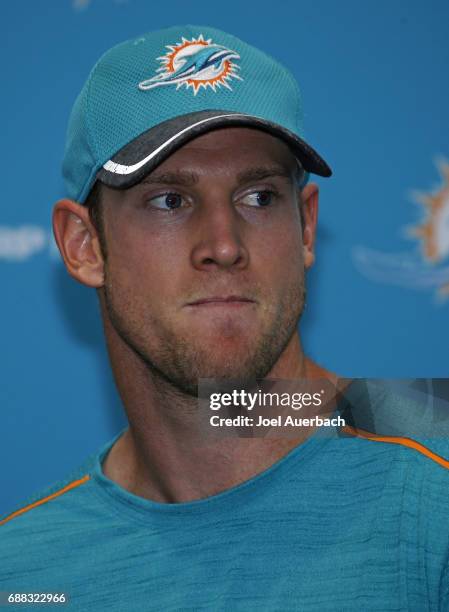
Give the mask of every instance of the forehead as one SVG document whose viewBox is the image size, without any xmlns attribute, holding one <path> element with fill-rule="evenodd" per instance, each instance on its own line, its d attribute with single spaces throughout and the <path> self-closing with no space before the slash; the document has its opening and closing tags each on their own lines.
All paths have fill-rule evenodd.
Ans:
<svg viewBox="0 0 449 612">
<path fill-rule="evenodd" d="M 177 150 L 167 159 L 158 166 L 157 172 L 188 167 L 206 173 L 220 167 L 242 169 L 242 165 L 260 165 L 277 163 L 293 171 L 296 167 L 296 161 L 287 144 L 280 139 L 258 129 L 242 127 L 227 127 L 210 131 L 195 138 L 185 144 Z"/>
</svg>

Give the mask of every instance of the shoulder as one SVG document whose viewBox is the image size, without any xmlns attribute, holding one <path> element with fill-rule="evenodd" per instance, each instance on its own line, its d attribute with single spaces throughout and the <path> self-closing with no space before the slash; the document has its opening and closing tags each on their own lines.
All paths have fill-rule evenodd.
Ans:
<svg viewBox="0 0 449 612">
<path fill-rule="evenodd" d="M 384 453 L 396 460 L 444 480 L 449 476 L 449 397 L 445 399 L 436 396 L 426 380 L 422 379 L 403 381 L 392 381 L 359 379 L 353 382 L 345 391 L 340 403 L 339 407 L 346 424 L 342 429 L 342 435 L 359 440 L 357 446 L 360 453 L 375 454 L 379 452 Z"/>
<path fill-rule="evenodd" d="M 30 529 L 37 530 L 44 528 L 51 521 L 67 518 L 76 518 L 83 513 L 88 499 L 92 497 L 95 488 L 93 474 L 104 457 L 124 432 L 125 428 L 91 454 L 76 468 L 67 474 L 64 478 L 50 484 L 34 493 L 5 516 L 0 516 L 0 541 L 4 541 L 7 534 Z"/>
<path fill-rule="evenodd" d="M 76 546 L 82 528 L 85 524 L 95 497 L 91 482 L 90 468 L 92 464 L 90 460 L 62 479 L 36 492 L 20 504 L 11 512 L 0 519 L 0 556 L 4 561 L 4 565 L 0 570 L 0 586 L 14 588 L 21 584 L 29 584 L 30 576 L 40 576 L 44 569 L 51 567 L 57 576 L 59 566 Z"/>
<path fill-rule="evenodd" d="M 32 578 L 36 580 L 36 586 L 42 584 L 38 579 L 50 576 L 59 576 L 69 554 L 74 564 L 82 571 L 86 557 L 85 551 L 90 549 L 93 540 L 97 537 L 101 538 L 106 516 L 116 516 L 110 513 L 105 496 L 100 493 L 96 474 L 99 468 L 98 464 L 120 435 L 121 432 L 85 459 L 78 467 L 69 473 L 64 478 L 41 489 L 28 498 L 7 515 L 0 518 L 0 558 L 5 560 L 4 567 L 0 569 L 0 585 L 5 586 L 12 580 L 15 586 L 21 584 L 29 586 Z M 78 559 L 74 561 L 78 550 Z"/>
<path fill-rule="evenodd" d="M 54 482 L 35 492 L 19 504 L 5 516 L 0 516 L 0 531 L 3 541 L 7 534 L 18 530 L 43 528 L 50 518 L 66 511 L 69 505 L 74 503 L 85 494 L 86 484 L 91 480 L 91 472 L 95 459 L 95 455 L 91 455 L 77 468 L 69 473 L 64 478 Z"/>
<path fill-rule="evenodd" d="M 449 503 L 449 400 L 437 396 L 424 380 L 396 381 L 364 381 L 357 382 L 348 394 L 344 412 L 348 418 L 342 434 L 352 440 L 354 462 L 358 464 L 361 473 L 365 470 L 378 475 L 376 482 L 385 508 L 400 513 L 402 525 L 410 524 L 409 532 L 415 531 L 421 546 L 444 559 L 449 549 L 449 531 L 447 527 L 447 510 Z"/>
<path fill-rule="evenodd" d="M 34 493 L 5 516 L 0 516 L 0 540 L 3 544 L 6 538 L 15 536 L 26 531 L 27 535 L 32 534 L 38 536 L 40 532 L 49 533 L 50 529 L 62 525 L 66 522 L 82 519 L 95 500 L 95 487 L 93 474 L 98 468 L 98 464 L 121 436 L 125 430 L 121 430 L 120 432 L 90 455 L 76 468 L 67 474 L 64 478 L 50 484 Z"/>
<path fill-rule="evenodd" d="M 3 590 L 30 589 L 36 592 L 45 586 L 48 578 L 63 579 L 63 568 L 68 556 L 73 554 L 79 544 L 84 530 L 89 531 L 85 526 L 92 525 L 92 515 L 98 503 L 92 476 L 93 456 L 90 456 L 76 469 L 63 478 L 37 491 L 7 515 L 0 518 L 0 557 L 4 562 L 0 568 L 0 586 Z"/>
</svg>

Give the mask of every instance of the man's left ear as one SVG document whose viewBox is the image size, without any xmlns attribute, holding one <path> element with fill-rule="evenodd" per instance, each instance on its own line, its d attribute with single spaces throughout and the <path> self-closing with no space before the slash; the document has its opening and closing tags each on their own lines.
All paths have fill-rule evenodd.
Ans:
<svg viewBox="0 0 449 612">
<path fill-rule="evenodd" d="M 302 190 L 300 195 L 303 214 L 303 242 L 304 262 L 306 269 L 312 266 L 315 260 L 315 255 L 314 248 L 316 232 L 318 211 L 318 199 L 319 189 L 317 184 L 313 183 L 308 183 Z"/>
</svg>

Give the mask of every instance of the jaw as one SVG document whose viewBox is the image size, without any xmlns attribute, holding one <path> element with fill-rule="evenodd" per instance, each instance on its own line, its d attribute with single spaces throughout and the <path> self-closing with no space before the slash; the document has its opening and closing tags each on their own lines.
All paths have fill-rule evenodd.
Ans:
<svg viewBox="0 0 449 612">
<path fill-rule="evenodd" d="M 284 296 L 282 302 L 276 299 L 245 303 L 241 305 L 194 307 L 176 306 L 176 301 L 168 298 L 159 304 L 156 310 L 148 311 L 151 300 L 142 298 L 131 302 L 123 298 L 123 292 L 105 291 L 104 304 L 109 324 L 104 326 L 112 340 L 114 359 L 122 371 L 126 371 L 132 385 L 139 371 L 141 379 L 151 373 L 148 383 L 150 387 L 153 374 L 192 396 L 200 378 L 214 378 L 245 379 L 264 378 L 275 367 L 280 377 L 288 377 L 293 361 L 298 361 L 298 350 L 291 352 L 292 358 L 286 361 L 283 354 L 294 336 L 303 304 L 302 288 L 296 284 L 290 291 L 281 292 Z M 288 367 L 279 368 L 281 362 L 290 363 Z"/>
<path fill-rule="evenodd" d="M 238 308 L 231 312 L 226 308 L 207 308 L 204 313 L 199 309 L 192 312 L 187 312 L 170 325 L 159 328 L 158 350 L 150 352 L 162 358 L 160 371 L 176 370 L 180 376 L 191 379 L 206 378 L 252 379 L 265 377 L 276 363 L 296 333 L 297 316 L 287 320 L 282 318 L 282 311 L 278 308 L 278 316 L 251 303 L 248 307 Z"/>
</svg>

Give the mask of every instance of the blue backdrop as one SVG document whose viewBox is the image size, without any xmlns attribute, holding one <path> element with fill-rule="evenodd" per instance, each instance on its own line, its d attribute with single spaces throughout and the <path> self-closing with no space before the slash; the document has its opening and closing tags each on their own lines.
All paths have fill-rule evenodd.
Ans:
<svg viewBox="0 0 449 612">
<path fill-rule="evenodd" d="M 2 3 L 2 95 L 0 99 L 2 122 L 2 203 L 0 221 L 0 243 L 2 346 L 1 393 L 2 423 L 0 513 L 7 512 L 35 490 L 63 476 L 126 423 L 109 371 L 95 292 L 75 283 L 64 270 L 53 242 L 50 222 L 53 203 L 64 194 L 60 171 L 66 125 L 71 106 L 95 60 L 110 46 L 146 31 L 180 23 L 208 24 L 228 31 L 261 48 L 287 65 L 297 78 L 304 95 L 306 136 L 335 170 L 332 180 L 319 180 L 321 191 L 317 265 L 309 275 L 308 305 L 300 328 L 307 352 L 320 363 L 341 375 L 372 377 L 448 377 L 449 316 L 449 112 L 449 5 L 447 1 L 387 0 L 363 3 L 356 0 L 272 1 L 212 3 L 200 0 L 157 3 L 146 0 L 68 0 L 35 2 L 19 0 Z"/>
</svg>

